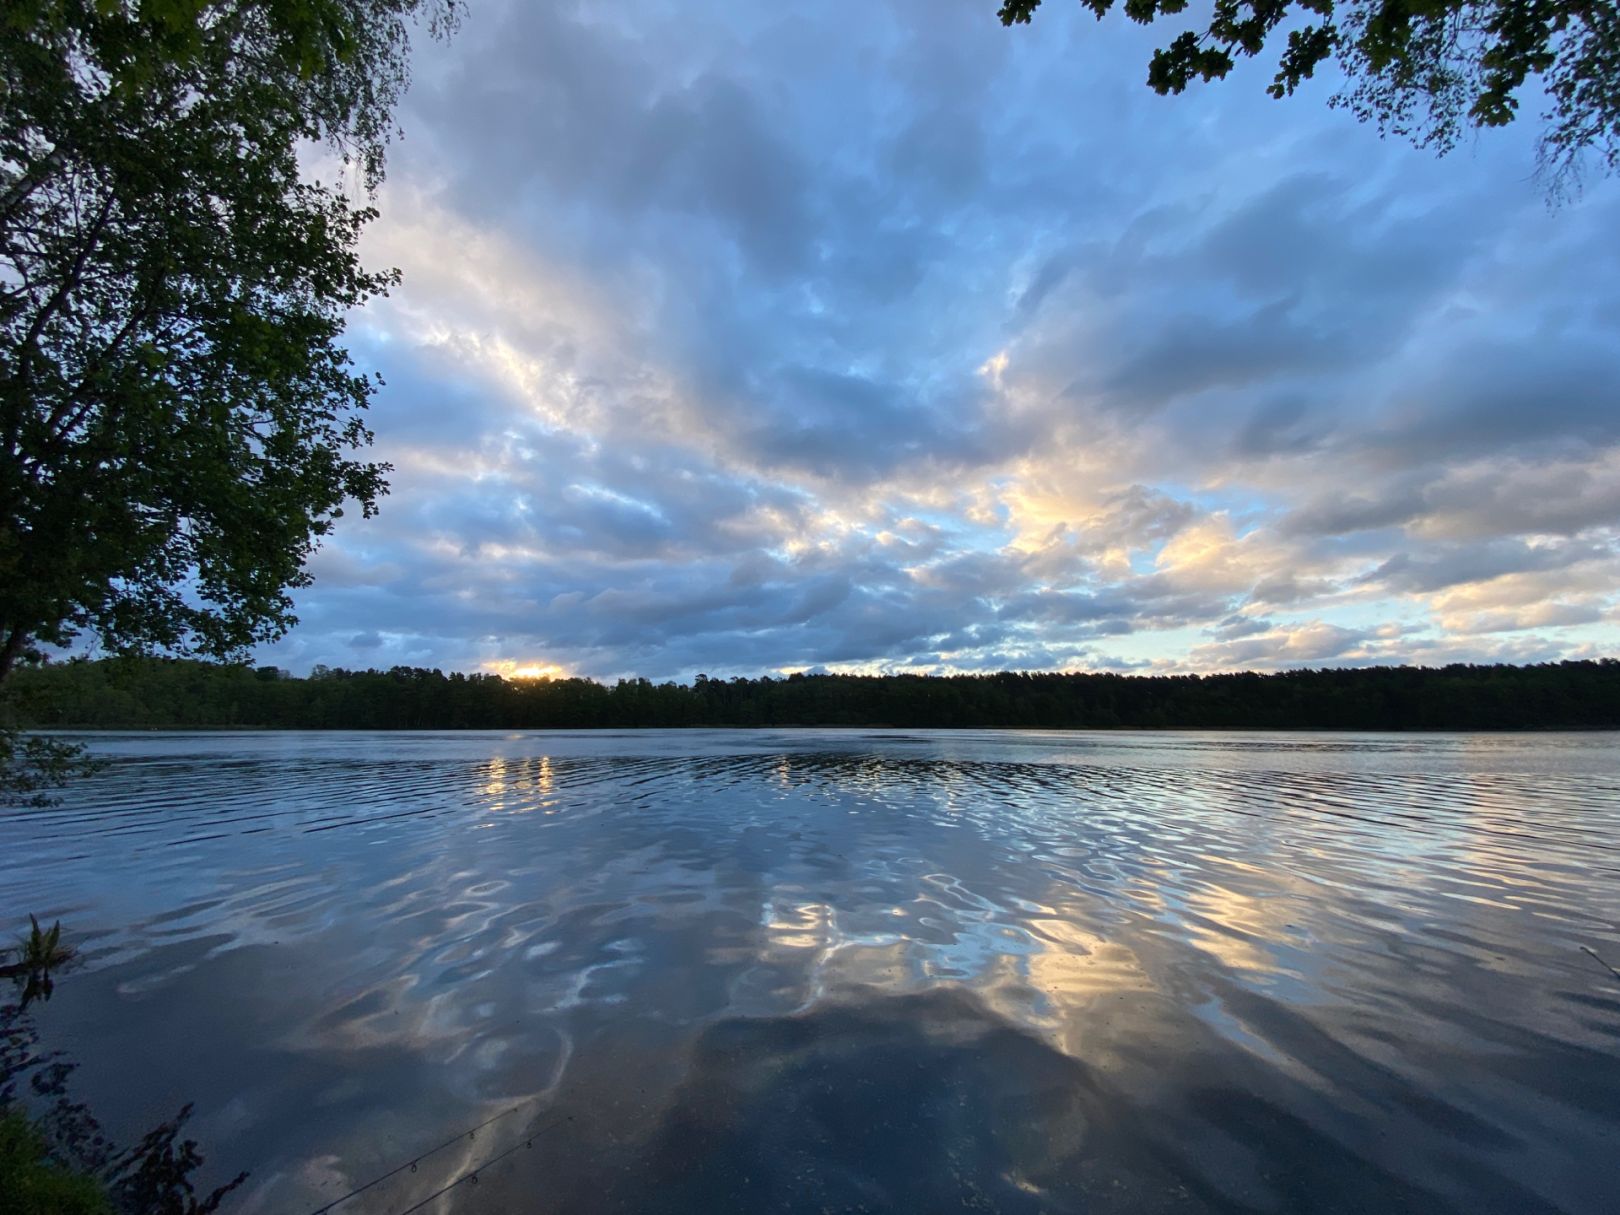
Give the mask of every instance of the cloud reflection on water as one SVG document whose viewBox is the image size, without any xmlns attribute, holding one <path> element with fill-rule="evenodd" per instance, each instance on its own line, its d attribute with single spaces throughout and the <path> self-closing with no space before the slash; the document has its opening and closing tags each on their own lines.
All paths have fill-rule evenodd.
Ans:
<svg viewBox="0 0 1620 1215">
<path fill-rule="evenodd" d="M 1620 769 L 1606 738 L 1563 736 L 1495 740 L 1177 736 L 714 734 L 105 738 L 122 760 L 56 812 L 0 817 L 0 846 L 31 858 L 12 897 L 92 931 L 85 972 L 63 985 L 50 1011 L 96 1108 L 138 1125 L 148 1105 L 198 1101 L 197 1132 L 219 1170 L 254 1167 L 242 1211 L 305 1210 L 516 1102 L 533 1108 L 357 1200 L 353 1210 L 392 1213 L 541 1126 L 535 1143 L 445 1199 L 455 1211 L 970 1209 L 1080 1211 L 1599 1211 L 1617 1179 L 1607 1148 L 1620 1124 L 1620 999 L 1575 947 L 1619 950 L 1620 897 L 1606 875 L 1620 845 Z"/>
</svg>

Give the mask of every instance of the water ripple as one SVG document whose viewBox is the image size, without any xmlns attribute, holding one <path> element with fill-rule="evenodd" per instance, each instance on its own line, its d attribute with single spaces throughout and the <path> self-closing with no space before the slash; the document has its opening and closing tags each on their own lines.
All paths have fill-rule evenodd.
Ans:
<svg viewBox="0 0 1620 1215">
<path fill-rule="evenodd" d="M 81 1060 L 80 1088 L 115 1129 L 138 1130 L 187 1099 L 218 1174 L 253 1169 L 241 1211 L 305 1211 L 519 1101 L 528 1112 L 377 1186 L 344 1210 L 396 1212 L 544 1125 L 544 1135 L 438 1202 L 444 1210 L 608 1211 L 819 1210 L 1600 1212 L 1620 1189 L 1620 985 L 1580 949 L 1620 959 L 1620 755 L 1612 736 L 1342 736 L 809 731 L 613 733 L 97 735 L 92 744 L 112 762 L 57 808 L 0 811 L 6 906 L 64 918 L 82 940 L 85 965 L 60 986 L 42 1027 Z"/>
</svg>

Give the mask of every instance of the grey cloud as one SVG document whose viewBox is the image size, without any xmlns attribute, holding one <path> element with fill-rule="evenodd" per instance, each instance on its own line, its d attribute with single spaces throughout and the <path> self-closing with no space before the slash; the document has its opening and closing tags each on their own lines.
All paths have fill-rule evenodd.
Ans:
<svg viewBox="0 0 1620 1215">
<path fill-rule="evenodd" d="M 1227 615 L 1235 605 L 1230 597 L 1177 590 L 1166 580 L 1157 576 L 1135 579 L 1104 591 L 1039 591 L 1023 593 L 1004 602 L 996 612 L 998 619 L 1054 626 L 1085 626 L 1091 631 L 1105 631 L 1120 634 L 1139 627 L 1170 628 Z"/>
<path fill-rule="evenodd" d="M 1427 510 L 1421 524 L 1427 533 L 1453 539 L 1470 539 L 1515 534 L 1575 536 L 1593 529 L 1613 528 L 1620 523 L 1620 480 L 1609 463 L 1583 464 L 1554 463 L 1537 468 L 1497 465 L 1464 477 L 1444 478 L 1427 497 Z"/>
<path fill-rule="evenodd" d="M 985 166 L 982 136 L 976 117 L 962 104 L 921 109 L 912 116 L 890 146 L 886 159 L 886 168 L 899 180 L 914 184 L 917 189 L 949 198 L 962 198 L 983 180 Z"/>
<path fill-rule="evenodd" d="M 1353 361 L 1359 353 L 1342 333 L 1318 331 L 1301 323 L 1289 301 L 1267 303 L 1238 318 L 1183 312 L 1157 324 L 1150 337 L 1107 376 L 1099 387 L 1115 408 L 1153 409 L 1213 389 L 1242 387 L 1305 372 L 1327 372 Z"/>
<path fill-rule="evenodd" d="M 905 458 L 923 451 L 943 452 L 966 445 L 965 435 L 942 445 L 934 418 L 899 385 L 879 383 L 868 377 L 803 366 L 781 368 L 760 391 L 772 406 L 745 435 L 745 442 L 773 465 L 794 465 L 834 479 L 852 470 L 886 471 Z"/>
<path fill-rule="evenodd" d="M 1290 573 L 1265 578 L 1256 583 L 1250 594 L 1250 603 L 1272 606 L 1282 606 L 1296 604 L 1331 594 L 1335 588 L 1333 581 L 1325 579 L 1304 578 Z"/>
<path fill-rule="evenodd" d="M 1600 342 L 1581 335 L 1533 331 L 1483 342 L 1463 344 L 1451 350 L 1418 381 L 1395 390 L 1386 409 L 1383 426 L 1370 438 L 1379 455 L 1386 461 L 1406 464 L 1483 452 L 1522 452 L 1527 444 L 1562 447 L 1574 444 L 1609 446 L 1620 440 L 1620 362 L 1611 341 Z"/>
<path fill-rule="evenodd" d="M 1276 399 L 1255 409 L 1242 423 L 1232 443 L 1232 449 L 1237 455 L 1255 457 L 1302 454 L 1319 448 L 1331 433 L 1332 422 L 1315 414 L 1306 400 L 1297 395 Z"/>
<path fill-rule="evenodd" d="M 1395 527 L 1407 523 L 1423 511 L 1423 488 L 1419 485 L 1384 483 L 1375 494 L 1352 488 L 1310 498 L 1286 514 L 1280 522 L 1280 530 L 1285 534 L 1297 536 L 1334 536 L 1346 533 Z"/>
<path fill-rule="evenodd" d="M 1611 527 L 1620 522 L 1620 484 L 1606 455 L 1594 460 L 1548 459 L 1540 462 L 1510 458 L 1459 468 L 1430 465 L 1424 469 L 1371 478 L 1371 488 L 1355 485 L 1305 499 L 1282 518 L 1278 529 L 1287 535 L 1307 537 L 1339 536 L 1360 531 L 1402 528 L 1412 542 L 1482 540 L 1514 535 L 1576 535 L 1593 528 Z"/>
<path fill-rule="evenodd" d="M 1286 178 L 1257 193 L 1213 225 L 1192 250 L 1192 261 L 1214 277 L 1260 298 L 1311 298 L 1327 312 L 1356 315 L 1364 320 L 1390 303 L 1407 306 L 1432 296 L 1437 286 L 1448 281 L 1484 241 L 1479 225 L 1471 221 L 1472 203 L 1457 196 L 1414 208 L 1397 196 L 1366 198 L 1339 171 L 1307 171 Z"/>
<path fill-rule="evenodd" d="M 1210 635 L 1221 641 L 1230 641 L 1270 631 L 1276 626 L 1273 621 L 1261 618 L 1232 615 L 1220 621 L 1208 630 Z"/>
<path fill-rule="evenodd" d="M 1038 310 L 1043 301 L 1066 280 L 1075 267 L 1078 260 L 1073 252 L 1065 252 L 1047 257 L 1024 289 L 1017 295 L 1016 310 L 1026 318 Z"/>
<path fill-rule="evenodd" d="M 1572 543 L 1533 546 L 1518 540 L 1501 539 L 1467 546 L 1438 546 L 1420 558 L 1404 552 L 1396 554 L 1356 579 L 1363 585 L 1376 585 L 1391 591 L 1428 594 L 1462 584 L 1490 580 L 1507 574 L 1556 571 L 1584 562 L 1614 558 L 1614 550 L 1606 544 Z"/>
<path fill-rule="evenodd" d="M 1370 631 L 1317 622 L 1306 626 L 1195 647 L 1194 657 L 1205 666 L 1223 669 L 1242 669 L 1257 666 L 1296 666 L 1342 659 L 1351 651 L 1363 645 L 1371 635 Z"/>
<path fill-rule="evenodd" d="M 639 180 L 662 188 L 668 200 L 708 217 L 764 272 L 779 276 L 802 268 L 811 255 L 811 219 L 806 209 L 808 173 L 793 153 L 771 131 L 759 113 L 753 95 L 726 77 L 708 74 L 680 95 L 660 97 L 649 113 L 635 160 L 640 170 Z"/>
</svg>

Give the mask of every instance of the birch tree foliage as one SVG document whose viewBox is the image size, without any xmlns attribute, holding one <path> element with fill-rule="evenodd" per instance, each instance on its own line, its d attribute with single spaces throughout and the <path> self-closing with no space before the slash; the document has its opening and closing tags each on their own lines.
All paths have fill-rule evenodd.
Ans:
<svg viewBox="0 0 1620 1215">
<path fill-rule="evenodd" d="M 1124 15 L 1137 23 L 1174 25 L 1180 28 L 1151 58 L 1146 83 L 1160 94 L 1181 94 L 1192 82 L 1224 79 L 1240 59 L 1270 55 L 1277 68 L 1266 90 L 1278 100 L 1293 95 L 1329 60 L 1340 67 L 1346 84 L 1330 101 L 1389 132 L 1445 153 L 1469 130 L 1503 126 L 1518 119 L 1527 105 L 1541 117 L 1540 167 L 1555 195 L 1575 186 L 1585 165 L 1609 174 L 1620 168 L 1620 7 L 1611 0 L 1214 0 L 1213 7 L 1190 9 L 1188 0 L 1123 0 Z M 1030 23 L 1042 0 L 1003 0 L 998 16 L 1007 25 Z M 1100 20 L 1115 8 L 1115 0 L 1080 0 Z"/>
<path fill-rule="evenodd" d="M 407 83 L 412 32 L 445 35 L 459 16 L 459 0 L 9 0 L 0 13 L 0 682 L 35 649 L 94 634 L 109 649 L 227 656 L 282 633 L 293 621 L 289 590 L 307 583 L 306 558 L 345 510 L 371 515 L 385 489 L 385 467 L 360 457 L 371 437 L 363 414 L 380 381 L 356 370 L 341 340 L 347 311 L 389 290 L 396 273 L 362 266 L 356 247 L 384 168 L 394 106 Z M 349 167 L 325 183 L 310 178 L 299 155 L 323 144 Z"/>
</svg>

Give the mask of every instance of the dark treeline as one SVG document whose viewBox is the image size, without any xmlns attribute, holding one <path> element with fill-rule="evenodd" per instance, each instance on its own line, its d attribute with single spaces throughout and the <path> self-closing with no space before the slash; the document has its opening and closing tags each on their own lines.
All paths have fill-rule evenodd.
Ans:
<svg viewBox="0 0 1620 1215">
<path fill-rule="evenodd" d="M 12 704 L 21 724 L 40 728 L 203 727 L 350 729 L 564 728 L 800 725 L 926 727 L 1440 729 L 1620 728 L 1620 659 L 1521 666 L 1390 667 L 1153 677 L 1104 673 L 1007 673 L 950 676 L 825 674 L 721 680 L 701 676 L 691 685 L 625 679 L 609 686 L 585 679 L 520 680 L 401 667 L 353 672 L 320 668 L 304 679 L 271 669 L 166 659 L 101 659 L 53 663 L 16 673 Z"/>
</svg>

